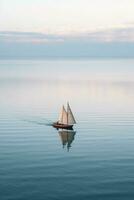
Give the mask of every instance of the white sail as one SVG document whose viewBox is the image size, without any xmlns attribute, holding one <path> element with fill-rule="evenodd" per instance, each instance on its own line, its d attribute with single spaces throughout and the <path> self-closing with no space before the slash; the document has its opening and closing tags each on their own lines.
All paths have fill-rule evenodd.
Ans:
<svg viewBox="0 0 134 200">
<path fill-rule="evenodd" d="M 64 107 L 63 105 L 61 112 L 60 111 L 58 122 L 61 123 L 62 123 L 63 119 L 63 111 Z"/>
<path fill-rule="evenodd" d="M 62 124 L 67 124 L 67 113 L 64 107 L 65 106 L 63 106 L 60 114 L 58 122 Z"/>
<path fill-rule="evenodd" d="M 67 124 L 70 125 L 76 124 L 76 122 L 70 107 L 68 102 L 67 104 Z"/>
</svg>

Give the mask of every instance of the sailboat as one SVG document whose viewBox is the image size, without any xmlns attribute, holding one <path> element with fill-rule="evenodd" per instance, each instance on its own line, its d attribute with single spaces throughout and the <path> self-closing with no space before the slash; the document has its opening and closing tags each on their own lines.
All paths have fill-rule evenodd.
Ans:
<svg viewBox="0 0 134 200">
<path fill-rule="evenodd" d="M 58 121 L 53 123 L 53 127 L 57 128 L 60 129 L 58 128 L 65 129 L 72 129 L 74 124 L 76 124 L 76 121 L 71 110 L 69 103 L 67 103 L 67 112 L 66 110 L 64 106 L 64 104 L 61 111 L 61 112 L 59 116 L 59 120 Z"/>
</svg>

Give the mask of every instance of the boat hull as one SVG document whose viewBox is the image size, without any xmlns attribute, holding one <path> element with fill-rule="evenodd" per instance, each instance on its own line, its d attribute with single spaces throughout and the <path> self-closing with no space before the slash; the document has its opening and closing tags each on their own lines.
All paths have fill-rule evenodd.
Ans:
<svg viewBox="0 0 134 200">
<path fill-rule="evenodd" d="M 53 127 L 59 129 L 71 129 L 69 130 L 73 129 L 73 125 L 69 125 L 56 123 L 53 123 Z"/>
</svg>

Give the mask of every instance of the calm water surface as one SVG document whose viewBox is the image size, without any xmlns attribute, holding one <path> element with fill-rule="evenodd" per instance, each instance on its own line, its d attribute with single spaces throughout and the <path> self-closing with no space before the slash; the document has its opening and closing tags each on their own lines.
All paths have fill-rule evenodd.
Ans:
<svg viewBox="0 0 134 200">
<path fill-rule="evenodd" d="M 88 199 L 95 200 L 125 200 L 134 199 L 134 60 L 125 59 L 115 60 L 106 60 L 40 60 L 36 61 L 18 60 L 1 60 L 0 63 L 0 200 L 62 200 L 71 199 L 84 200 Z M 76 125 L 73 132 L 59 131 L 50 126 L 51 121 L 57 120 L 61 105 L 69 101 L 77 121 Z"/>
</svg>

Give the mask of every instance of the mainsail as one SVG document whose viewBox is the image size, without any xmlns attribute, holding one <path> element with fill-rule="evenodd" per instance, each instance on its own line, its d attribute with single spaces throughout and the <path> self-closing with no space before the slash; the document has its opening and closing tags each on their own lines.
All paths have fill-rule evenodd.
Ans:
<svg viewBox="0 0 134 200">
<path fill-rule="evenodd" d="M 76 124 L 76 122 L 70 107 L 68 102 L 67 104 L 67 124 L 71 125 Z"/>
<path fill-rule="evenodd" d="M 69 104 L 68 102 L 67 107 L 67 112 L 64 107 L 63 105 L 59 118 L 58 123 L 67 125 L 71 125 L 76 124 L 76 122 L 70 107 Z"/>
<path fill-rule="evenodd" d="M 58 122 L 62 124 L 67 124 L 67 120 L 68 122 L 67 117 L 67 113 L 64 107 L 65 106 L 63 106 L 60 114 Z"/>
</svg>

